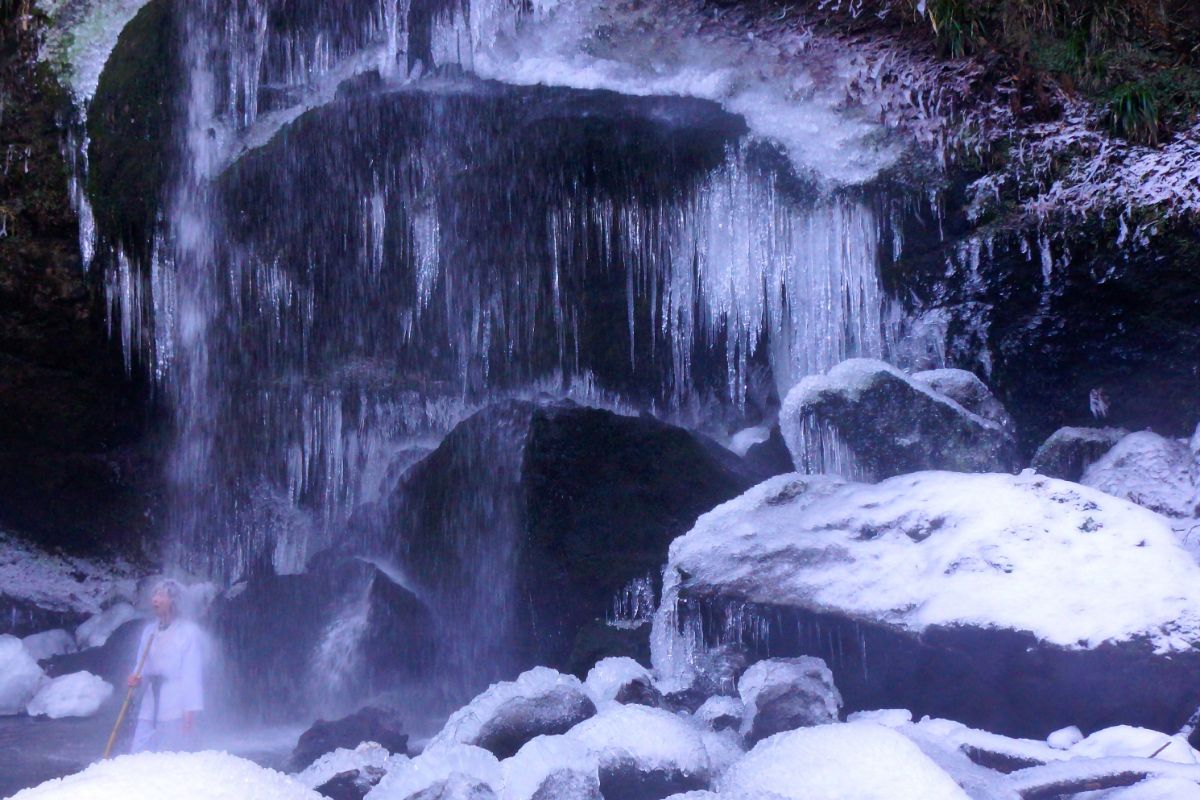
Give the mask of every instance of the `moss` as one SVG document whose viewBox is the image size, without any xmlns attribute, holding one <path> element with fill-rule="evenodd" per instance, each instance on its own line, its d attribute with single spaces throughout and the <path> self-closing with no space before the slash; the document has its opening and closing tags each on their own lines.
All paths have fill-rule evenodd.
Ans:
<svg viewBox="0 0 1200 800">
<path fill-rule="evenodd" d="M 172 48 L 174 37 L 173 0 L 153 0 L 138 13 L 122 33 L 104 69 L 88 117 L 88 132 L 90 140 L 88 193 L 95 212 L 98 233 L 107 242 L 119 244 L 131 254 L 147 256 L 161 203 L 170 151 L 173 142 L 174 100 L 179 80 Z"/>
</svg>

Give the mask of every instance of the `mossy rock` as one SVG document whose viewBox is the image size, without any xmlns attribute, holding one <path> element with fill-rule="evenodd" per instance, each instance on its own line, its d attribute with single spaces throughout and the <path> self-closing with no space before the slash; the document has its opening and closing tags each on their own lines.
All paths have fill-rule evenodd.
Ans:
<svg viewBox="0 0 1200 800">
<path fill-rule="evenodd" d="M 87 126 L 90 140 L 88 194 L 95 212 L 98 235 L 108 243 L 121 245 L 131 256 L 148 256 L 153 230 L 162 202 L 176 117 L 174 103 L 180 79 L 175 53 L 175 0 L 152 0 L 127 24 L 105 66 L 89 111 Z"/>
</svg>

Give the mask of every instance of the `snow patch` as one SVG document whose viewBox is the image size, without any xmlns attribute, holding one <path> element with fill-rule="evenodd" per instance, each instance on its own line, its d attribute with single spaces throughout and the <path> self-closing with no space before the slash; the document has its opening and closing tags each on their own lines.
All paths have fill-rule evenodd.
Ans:
<svg viewBox="0 0 1200 800">
<path fill-rule="evenodd" d="M 51 657 L 75 652 L 77 647 L 74 635 L 62 628 L 25 636 L 22 641 L 26 649 L 35 660 L 40 661 Z"/>
<path fill-rule="evenodd" d="M 0 715 L 13 715 L 24 711 L 27 703 L 33 696 L 46 676 L 18 638 L 6 634 L 0 636 Z"/>
<path fill-rule="evenodd" d="M 0 594 L 29 603 L 50 611 L 92 614 L 100 612 L 105 604 L 116 598 L 130 599 L 136 596 L 136 582 L 132 568 L 122 560 L 110 562 L 50 554 L 16 537 L 0 532 Z"/>
<path fill-rule="evenodd" d="M 386 748 L 375 742 L 363 742 L 353 749 L 339 748 L 323 755 L 302 771 L 292 776 L 300 783 L 309 788 L 315 789 L 321 786 L 340 773 L 351 771 L 360 771 L 369 767 L 389 771 L 409 759 L 403 754 L 392 755 Z"/>
<path fill-rule="evenodd" d="M 56 677 L 43 685 L 29 702 L 26 711 L 31 716 L 45 716 L 51 719 L 58 719 L 66 717 L 86 717 L 96 713 L 99 709 L 113 694 L 115 688 L 99 677 L 89 672 L 84 671 Z"/>
<path fill-rule="evenodd" d="M 120 602 L 106 610 L 89 618 L 76 629 L 75 635 L 76 641 L 80 649 L 84 649 L 103 646 L 114 632 L 124 624 L 141 616 L 133 606 L 125 602 Z"/>
<path fill-rule="evenodd" d="M 435 788 L 448 781 L 458 780 L 486 785 L 494 791 L 498 790 L 502 782 L 501 764 L 490 752 L 475 746 L 459 744 L 431 744 L 420 756 L 397 764 L 366 796 L 363 800 L 403 800 L 424 791 Z"/>
</svg>

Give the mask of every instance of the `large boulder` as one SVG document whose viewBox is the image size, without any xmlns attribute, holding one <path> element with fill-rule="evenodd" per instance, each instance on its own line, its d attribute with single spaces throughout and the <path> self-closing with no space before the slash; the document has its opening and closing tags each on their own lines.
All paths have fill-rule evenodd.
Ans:
<svg viewBox="0 0 1200 800">
<path fill-rule="evenodd" d="M 426 605 L 385 571 L 362 559 L 326 553 L 313 558 L 306 573 L 294 575 L 257 574 L 239 584 L 213 605 L 214 626 L 223 645 L 233 698 L 240 711 L 271 717 L 288 715 L 316 700 L 336 704 L 360 702 L 375 689 L 386 689 L 403 678 L 425 673 L 432 661 L 438 635 Z"/>
<path fill-rule="evenodd" d="M 793 659 L 766 659 L 753 664 L 739 679 L 738 688 L 745 710 L 741 722 L 741 732 L 748 742 L 757 742 L 773 734 L 798 728 L 837 722 L 842 699 L 833 681 L 833 676 L 825 662 L 817 658 L 804 656 Z"/>
<path fill-rule="evenodd" d="M 1063 427 L 1054 432 L 1036 451 L 1032 460 L 1031 467 L 1038 472 L 1049 477 L 1078 482 L 1090 465 L 1096 462 L 1129 433 L 1123 429 L 1107 428 Z"/>
<path fill-rule="evenodd" d="M 339 747 L 322 755 L 294 776 L 298 782 L 333 800 L 361 800 L 382 778 L 387 772 L 408 759 L 404 753 L 393 754 L 385 747 L 377 742 L 367 740 L 352 748 Z"/>
<path fill-rule="evenodd" d="M 672 545 L 662 604 L 654 623 L 654 666 L 663 679 L 685 682 L 710 653 L 736 649 L 749 657 L 815 655 L 828 661 L 849 712 L 870 708 L 905 708 L 1008 734 L 1040 738 L 1071 723 L 1088 730 L 1123 723 L 1177 731 L 1200 701 L 1194 673 L 1200 666 L 1200 569 L 1161 516 L 1093 489 L 1028 473 L 1019 476 L 926 472 L 864 486 L 825 476 L 780 476 L 703 516 L 694 529 Z"/>
<path fill-rule="evenodd" d="M 44 683 L 27 705 L 26 711 L 31 716 L 45 716 L 51 719 L 58 719 L 66 717 L 84 717 L 94 715 L 113 694 L 114 687 L 97 676 L 87 672 L 79 672 L 52 679 Z"/>
<path fill-rule="evenodd" d="M 776 735 L 760 743 L 722 777 L 719 783 L 719 796 L 736 798 L 767 797 L 785 800 L 968 800 L 968 796 L 959 785 L 914 743 L 901 734 L 884 727 L 865 722 L 818 726 Z"/>
<path fill-rule="evenodd" d="M 513 756 L 502 763 L 504 784 L 499 800 L 604 800 L 600 790 L 599 761 L 596 755 L 583 744 L 564 736 L 540 736 L 528 742 Z"/>
<path fill-rule="evenodd" d="M 37 663 L 25 649 L 20 639 L 9 635 L 0 635 L 0 715 L 9 715 L 21 713 L 25 710 L 26 704 L 36 693 L 44 678 L 44 674 Z"/>
<path fill-rule="evenodd" d="M 51 656 L 41 663 L 50 677 L 58 677 L 80 672 L 89 672 L 114 685 L 122 685 L 136 665 L 138 655 L 136 651 L 146 622 L 139 617 L 125 622 L 107 637 L 103 645 L 74 652 Z"/>
<path fill-rule="evenodd" d="M 914 382 L 953 400 L 972 413 L 998 424 L 1008 432 L 1015 434 L 1014 422 L 1002 403 L 994 396 L 989 388 L 977 375 L 967 370 L 951 368 L 942 368 L 914 373 L 910 376 Z"/>
<path fill-rule="evenodd" d="M 994 417 L 994 402 L 958 391 L 964 381 L 934 381 L 928 385 L 879 360 L 851 359 L 832 368 L 826 375 L 808 375 L 788 393 L 780 413 L 780 425 L 796 466 L 804 472 L 829 472 L 876 480 L 918 470 L 937 469 L 971 472 L 1008 471 L 1015 461 L 1015 441 L 1006 425 L 974 412 L 930 385 L 946 386 Z M 973 392 L 986 392 L 971 385 Z"/>
<path fill-rule="evenodd" d="M 595 705 L 579 679 L 542 667 L 536 667 L 519 676 L 515 681 L 497 683 L 452 715 L 443 728 L 431 741 L 431 745 L 466 744 L 480 747 L 503 759 L 512 756 L 525 744 L 538 736 L 561 734 L 597 713 Z"/>
<path fill-rule="evenodd" d="M 568 661 L 582 630 L 610 615 L 614 598 L 633 581 L 646 581 L 652 595 L 671 540 L 686 531 L 700 514 L 753 484 L 738 457 L 708 439 L 650 418 L 626 416 L 567 403 L 547 405 L 512 402 L 490 405 L 458 425 L 428 457 L 412 468 L 386 503 L 355 521 L 372 537 L 390 543 L 401 566 L 419 581 L 421 596 L 428 599 L 444 633 L 445 673 L 462 677 L 464 694 L 537 663 L 561 668 Z"/>
<path fill-rule="evenodd" d="M 1126 436 L 1086 470 L 1081 480 L 1083 484 L 1131 501 L 1168 517 L 1185 518 L 1200 516 L 1200 459 L 1187 440 L 1166 438 L 1150 431 L 1143 431 Z"/>
<path fill-rule="evenodd" d="M 420 756 L 393 767 L 366 796 L 367 800 L 495 800 L 504 780 L 500 764 L 494 756 L 484 749 L 468 745 L 454 744 L 431 745 Z"/>
<path fill-rule="evenodd" d="M 624 657 L 610 657 L 601 660 L 589 671 L 586 680 L 586 686 L 596 703 L 612 702 L 659 706 L 663 700 L 662 694 L 655 685 L 650 671 L 632 658 Z"/>
<path fill-rule="evenodd" d="M 361 753 L 356 749 L 365 742 L 373 743 L 392 753 L 405 754 L 409 737 L 403 731 L 403 724 L 395 711 L 368 706 L 335 721 L 318 720 L 301 734 L 291 756 L 291 764 L 294 771 L 306 771 L 321 757 L 339 750 L 345 750 Z M 378 755 L 373 750 L 365 755 Z M 368 759 L 362 763 L 374 763 Z"/>
</svg>

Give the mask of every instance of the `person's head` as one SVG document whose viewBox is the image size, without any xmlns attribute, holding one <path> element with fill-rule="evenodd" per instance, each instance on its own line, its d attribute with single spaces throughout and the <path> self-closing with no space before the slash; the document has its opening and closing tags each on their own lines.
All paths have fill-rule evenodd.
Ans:
<svg viewBox="0 0 1200 800">
<path fill-rule="evenodd" d="M 155 614 L 159 619 L 164 621 L 172 619 L 178 614 L 179 602 L 182 595 L 182 588 L 177 581 L 166 579 L 156 584 L 151 592 L 150 603 Z"/>
</svg>

